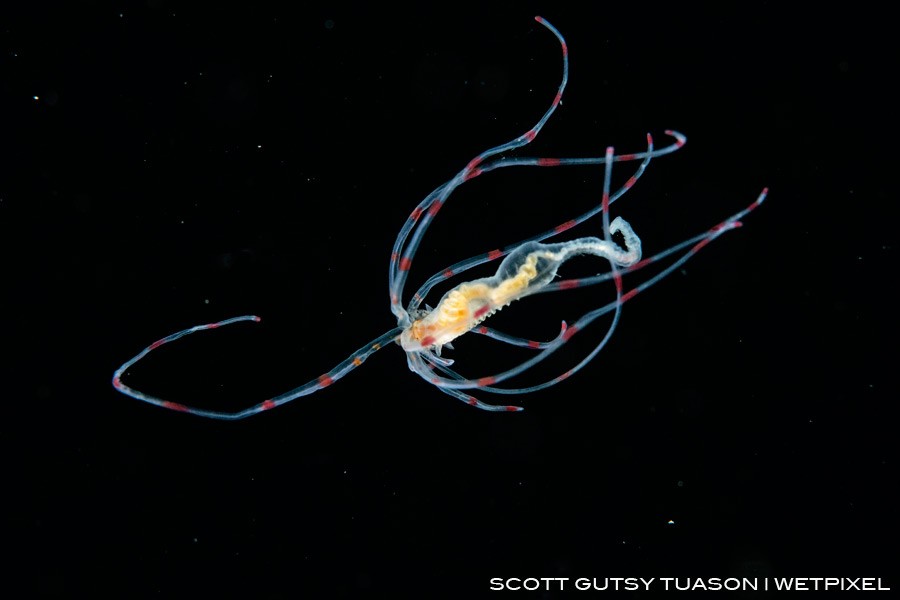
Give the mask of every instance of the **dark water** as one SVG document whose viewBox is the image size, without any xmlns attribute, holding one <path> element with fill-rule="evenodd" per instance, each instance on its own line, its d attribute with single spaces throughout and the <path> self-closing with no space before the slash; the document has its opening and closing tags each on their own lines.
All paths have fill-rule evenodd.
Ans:
<svg viewBox="0 0 900 600">
<path fill-rule="evenodd" d="M 891 82 L 898 65 L 883 16 L 858 8 L 791 16 L 774 7 L 658 10 L 642 5 L 552 6 L 524 3 L 408 10 L 329 4 L 301 9 L 273 5 L 193 7 L 151 2 L 4 10 L 0 32 L 0 243 L 3 257 L 7 484 L 13 560 L 9 581 L 30 596 L 78 597 L 112 591 L 123 597 L 202 595 L 249 597 L 481 597 L 494 577 L 884 577 L 887 585 L 896 572 L 897 472 L 895 458 L 897 251 Z M 163 411 L 114 392 L 112 371 L 155 339 L 193 325 L 251 313 L 264 320 L 182 340 L 155 353 L 129 373 L 128 384 L 174 401 L 223 410 L 243 408 L 313 379 L 395 324 L 388 307 L 387 268 L 394 237 L 417 202 L 481 151 L 525 133 L 547 109 L 558 85 L 561 63 L 557 42 L 532 17 L 545 16 L 568 41 L 572 71 L 562 106 L 522 156 L 560 157 L 643 151 L 649 131 L 660 146 L 669 128 L 688 135 L 684 149 L 652 162 L 639 183 L 611 208 L 641 235 L 646 256 L 704 231 L 771 189 L 765 204 L 667 279 L 625 305 L 617 331 L 601 355 L 567 382 L 530 396 L 479 395 L 480 400 L 524 405 L 522 414 L 488 413 L 469 408 L 408 372 L 400 347 L 388 347 L 331 388 L 250 420 L 226 423 Z M 441 268 L 564 222 L 598 203 L 604 175 L 600 167 L 503 169 L 466 183 L 442 210 L 417 253 L 406 294 Z M 526 298 L 488 320 L 500 330 L 543 339 L 615 296 L 611 286 Z M 469 377 L 489 375 L 529 355 L 492 341 L 462 338 L 449 355 Z M 523 380 L 535 384 L 569 369 L 600 341 L 610 321 L 596 322 Z M 581 258 L 560 274 L 584 277 L 604 268 Z M 614 188 L 634 173 L 630 162 L 613 170 Z M 562 238 L 600 234 L 596 219 Z"/>
</svg>

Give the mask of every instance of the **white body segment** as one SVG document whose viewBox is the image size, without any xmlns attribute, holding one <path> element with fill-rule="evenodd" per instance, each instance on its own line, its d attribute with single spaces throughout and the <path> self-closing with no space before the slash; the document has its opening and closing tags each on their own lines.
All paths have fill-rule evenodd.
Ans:
<svg viewBox="0 0 900 600">
<path fill-rule="evenodd" d="M 475 327 L 494 313 L 516 300 L 538 292 L 553 281 L 561 265 L 574 256 L 589 254 L 604 258 L 618 266 L 626 267 L 641 260 L 641 241 L 624 219 L 617 217 L 610 225 L 610 234 L 622 233 L 626 249 L 620 248 L 616 243 L 593 237 L 582 238 L 563 243 L 549 244 L 530 242 L 521 245 L 504 259 L 493 276 L 462 283 L 444 294 L 436 308 L 415 322 L 400 335 L 401 346 L 408 352 L 444 345 Z"/>
</svg>

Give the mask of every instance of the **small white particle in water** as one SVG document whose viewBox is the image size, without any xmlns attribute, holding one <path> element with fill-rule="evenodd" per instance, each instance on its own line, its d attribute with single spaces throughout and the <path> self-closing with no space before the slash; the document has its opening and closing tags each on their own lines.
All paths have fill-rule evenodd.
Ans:
<svg viewBox="0 0 900 600">
<path fill-rule="evenodd" d="M 211 303 L 210 302 L 209 299 L 204 299 L 204 303 L 207 304 Z"/>
<path fill-rule="evenodd" d="M 39 96 L 35 95 L 34 97 L 33 95 L 33 98 L 35 101 L 39 100 Z"/>
<path fill-rule="evenodd" d="M 674 520 L 669 519 L 671 520 L 667 521 L 667 524 L 672 525 L 676 524 L 675 523 Z"/>
</svg>

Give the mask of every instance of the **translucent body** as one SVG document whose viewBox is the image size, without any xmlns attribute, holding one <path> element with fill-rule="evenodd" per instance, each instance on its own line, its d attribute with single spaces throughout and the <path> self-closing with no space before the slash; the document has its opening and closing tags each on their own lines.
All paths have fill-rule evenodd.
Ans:
<svg viewBox="0 0 900 600">
<path fill-rule="evenodd" d="M 204 417 L 232 420 L 254 415 L 326 388 L 362 364 L 369 356 L 395 341 L 405 350 L 408 367 L 442 392 L 475 407 L 491 411 L 520 411 L 520 406 L 486 404 L 465 392 L 468 388 L 496 394 L 523 394 L 553 386 L 580 370 L 600 352 L 616 329 L 624 304 L 682 266 L 710 242 L 742 225 L 740 220 L 764 201 L 766 189 L 747 207 L 704 232 L 642 260 L 640 239 L 621 217 L 610 222 L 609 207 L 631 189 L 642 176 L 651 159 L 672 153 L 685 146 L 686 136 L 674 131 L 664 132 L 675 141 L 657 150 L 649 133 L 645 152 L 616 155 L 610 146 L 603 156 L 554 158 L 512 157 L 505 154 L 530 144 L 560 105 L 568 78 L 568 50 L 562 35 L 543 18 L 535 19 L 556 37 L 562 49 L 562 78 L 551 105 L 533 127 L 511 141 L 489 149 L 470 160 L 454 177 L 437 187 L 419 203 L 401 227 L 391 253 L 389 267 L 389 305 L 398 325 L 375 338 L 325 373 L 289 391 L 234 412 L 203 409 L 157 398 L 126 385 L 127 371 L 151 351 L 190 334 L 240 322 L 259 322 L 259 317 L 248 315 L 184 329 L 154 342 L 114 371 L 112 383 L 116 390 L 143 402 Z M 577 167 L 581 166 L 603 167 L 604 179 L 600 202 L 585 213 L 512 245 L 489 251 L 451 265 L 428 278 L 404 307 L 403 298 L 407 276 L 426 230 L 453 192 L 465 182 L 503 167 Z M 616 299 L 586 313 L 569 326 L 563 320 L 559 336 L 549 341 L 535 341 L 494 330 L 482 324 L 491 314 L 515 301 L 537 293 L 554 292 L 609 282 L 615 286 Z M 450 341 L 468 332 L 488 336 L 500 343 L 533 349 L 536 355 L 504 372 L 468 378 L 451 369 L 454 361 L 441 357 L 441 351 Z M 526 387 L 497 387 L 499 383 L 520 375 L 564 346 L 571 337 L 605 314 L 611 316 L 609 327 L 594 348 L 572 368 L 542 383 Z M 444 295 L 434 310 L 420 308 L 432 287 L 477 266 L 504 258 L 494 276 L 460 283 Z M 556 281 L 557 271 L 571 257 L 588 254 L 608 263 L 610 271 L 591 277 Z M 588 237 L 548 245 L 542 242 L 600 214 L 602 237 Z M 611 171 L 616 162 L 639 162 L 635 171 L 620 189 L 610 192 Z M 674 260 L 650 278 L 626 290 L 623 278 L 674 256 Z M 612 240 L 616 232 L 623 238 L 621 247 Z"/>
<path fill-rule="evenodd" d="M 628 223 L 619 216 L 610 224 L 610 234 L 621 233 L 625 240 L 625 250 L 612 242 L 591 237 L 553 244 L 528 242 L 521 245 L 503 260 L 494 276 L 462 283 L 447 292 L 436 307 L 424 317 L 413 322 L 400 336 L 401 346 L 408 352 L 434 347 L 438 349 L 472 329 L 496 312 L 514 301 L 539 292 L 554 280 L 561 265 L 574 256 L 589 254 L 604 258 L 622 268 L 637 263 L 641 257 L 641 242 Z"/>
</svg>

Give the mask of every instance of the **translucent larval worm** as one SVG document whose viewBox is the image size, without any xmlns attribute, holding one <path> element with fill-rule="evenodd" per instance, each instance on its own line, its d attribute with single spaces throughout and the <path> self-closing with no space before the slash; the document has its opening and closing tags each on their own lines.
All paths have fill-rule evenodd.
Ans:
<svg viewBox="0 0 900 600">
<path fill-rule="evenodd" d="M 234 420 L 256 414 L 324 389 L 363 363 L 370 355 L 394 341 L 405 351 L 409 368 L 441 391 L 478 408 L 491 411 L 521 411 L 519 406 L 486 404 L 464 391 L 473 389 L 496 394 L 522 394 L 550 387 L 580 370 L 602 350 L 617 326 L 623 304 L 676 270 L 710 242 L 725 233 L 741 226 L 741 219 L 765 201 L 766 189 L 747 207 L 700 234 L 642 260 L 640 238 L 620 216 L 610 222 L 609 206 L 621 197 L 640 179 L 651 159 L 674 152 L 684 145 L 687 137 L 675 131 L 664 132 L 674 141 L 657 150 L 649 133 L 645 152 L 616 155 L 610 146 L 602 157 L 531 158 L 505 155 L 532 142 L 560 104 L 568 79 L 568 48 L 560 32 L 542 17 L 535 19 L 558 39 L 562 53 L 562 79 L 550 106 L 533 127 L 513 140 L 487 150 L 470 160 L 454 177 L 434 189 L 412 212 L 399 231 L 389 259 L 389 291 L 391 308 L 398 325 L 363 346 L 329 371 L 292 390 L 236 412 L 208 410 L 168 401 L 133 389 L 123 382 L 126 371 L 154 349 L 193 333 L 244 321 L 259 322 L 259 317 L 250 315 L 193 327 L 165 337 L 151 344 L 116 370 L 112 378 L 115 389 L 134 398 L 169 409 L 210 418 Z M 495 249 L 446 267 L 428 279 L 403 307 L 403 296 L 407 276 L 426 230 L 454 191 L 467 181 L 503 167 L 598 166 L 605 168 L 601 202 L 590 211 L 502 249 Z M 594 285 L 611 280 L 616 290 L 616 299 L 584 314 L 572 326 L 563 322 L 557 338 L 543 342 L 517 337 L 491 329 L 482 323 L 499 309 L 527 296 Z M 441 356 L 442 349 L 454 339 L 468 332 L 484 335 L 505 344 L 534 349 L 533 357 L 504 372 L 468 379 L 452 369 L 453 361 Z M 499 383 L 521 374 L 562 347 L 570 338 L 606 313 L 613 317 L 600 342 L 574 367 L 543 383 L 526 387 L 497 387 Z M 495 275 L 461 283 L 445 293 L 434 309 L 420 308 L 432 287 L 479 265 L 502 259 Z M 593 255 L 610 264 L 608 273 L 576 279 L 556 280 L 559 267 L 575 255 Z M 600 214 L 602 237 L 587 237 L 563 242 L 542 243 Z M 674 255 L 674 260 L 653 277 L 627 289 L 622 278 Z M 621 188 L 611 192 L 611 172 L 615 162 L 638 162 L 637 168 Z M 617 233 L 621 243 L 612 240 Z"/>
</svg>

